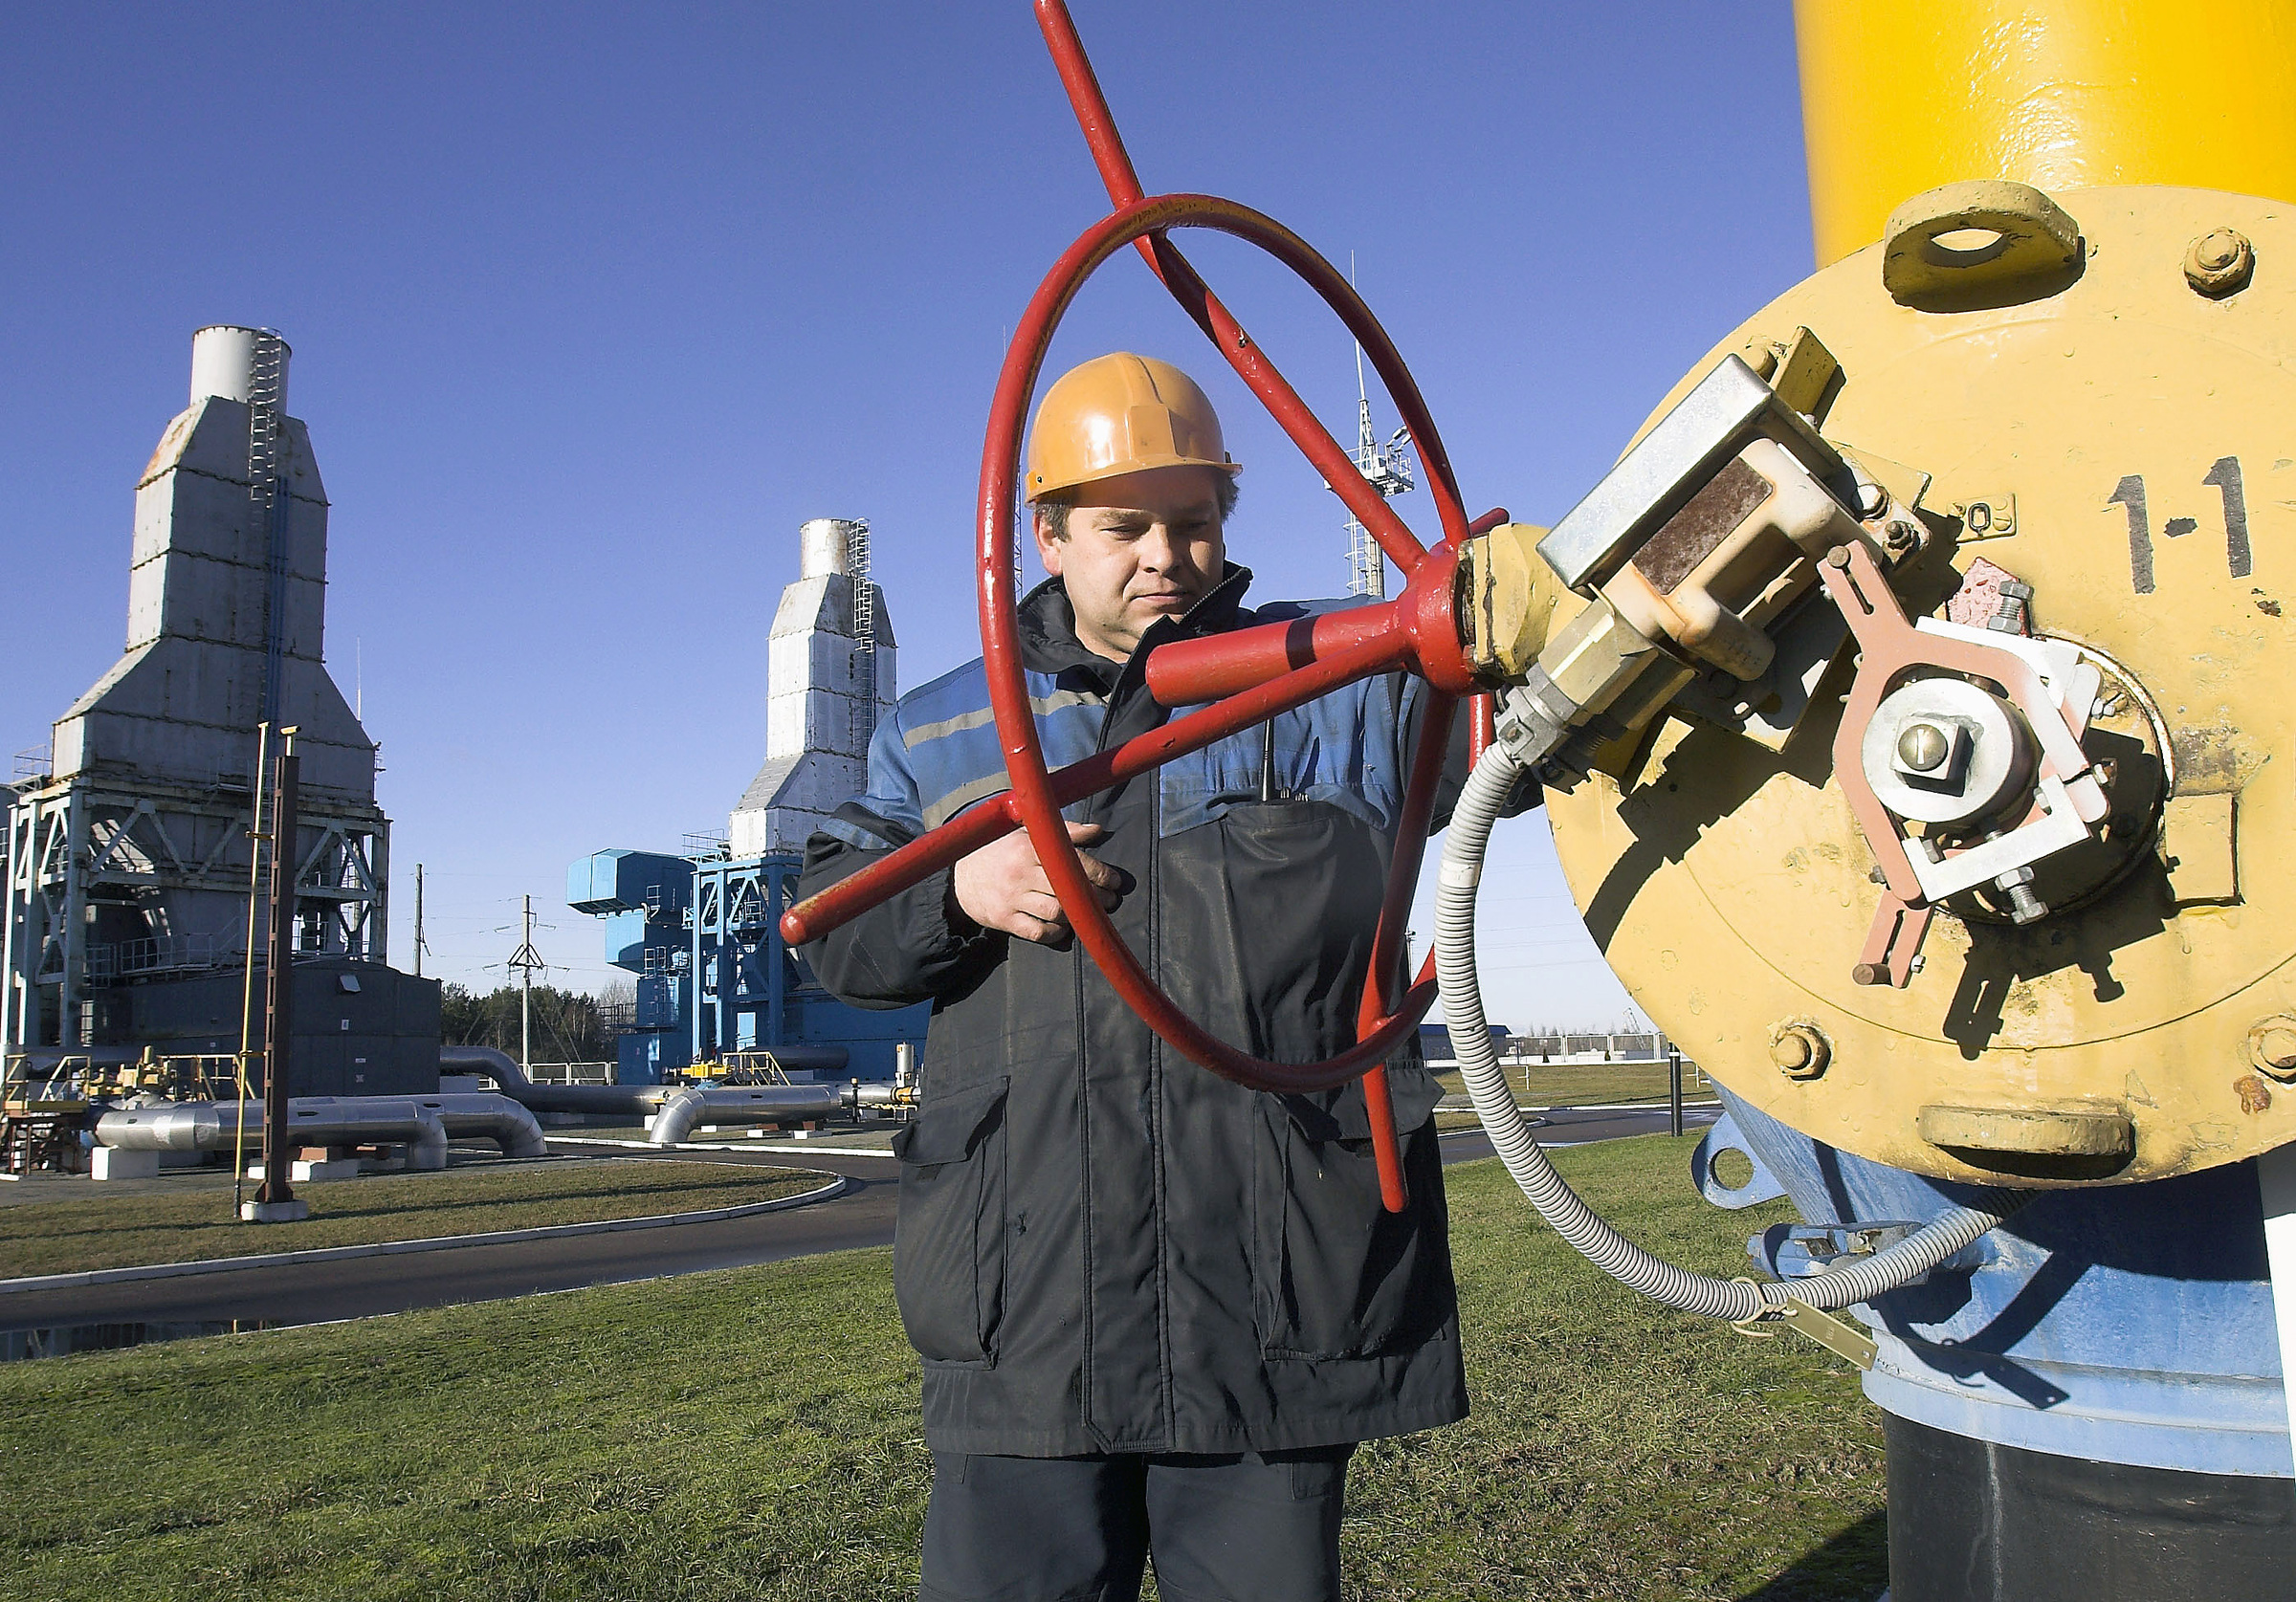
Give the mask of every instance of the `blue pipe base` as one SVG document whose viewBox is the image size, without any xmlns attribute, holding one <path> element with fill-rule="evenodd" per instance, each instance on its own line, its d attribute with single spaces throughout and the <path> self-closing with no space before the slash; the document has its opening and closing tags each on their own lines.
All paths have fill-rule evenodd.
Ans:
<svg viewBox="0 0 2296 1602">
<path fill-rule="evenodd" d="M 1866 1394 L 1894 1418 L 1987 1445 L 2050 1458 L 2197 1475 L 2249 1477 L 2296 1504 L 2273 1295 L 2256 1164 L 2244 1161 L 2150 1184 L 2047 1192 L 1928 1279 L 1853 1310 L 1879 1347 Z M 1872 1228 L 1924 1224 L 1969 1197 L 1965 1188 L 1929 1180 L 1816 1143 L 1723 1090 L 1728 1114 L 1703 1141 L 1692 1171 L 1710 1200 L 1734 1208 L 1784 1192 L 1810 1224 Z M 1766 1266 L 1788 1277 L 1822 1267 L 1825 1231 L 1772 1231 L 1751 1244 Z M 1733 1192 L 1718 1188 L 1711 1160 L 1722 1149 L 1741 1150 L 1755 1162 L 1755 1179 Z"/>
</svg>

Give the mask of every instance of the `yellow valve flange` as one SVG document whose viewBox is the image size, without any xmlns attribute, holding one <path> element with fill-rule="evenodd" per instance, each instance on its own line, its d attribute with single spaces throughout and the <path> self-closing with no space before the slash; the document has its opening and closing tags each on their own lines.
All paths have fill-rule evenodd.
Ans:
<svg viewBox="0 0 2296 1602">
<path fill-rule="evenodd" d="M 2033 592 L 2015 621 L 2080 646 L 2103 677 L 2084 743 L 2114 803 L 2096 840 L 2037 865 L 2031 889 L 2049 912 L 2021 926 L 1979 891 L 1948 897 L 1908 985 L 1861 984 L 1852 973 L 1881 904 L 1874 857 L 1833 774 L 1834 712 L 1849 685 L 1846 651 L 1780 751 L 1735 734 L 1669 719 L 1636 766 L 1549 797 L 1560 857 L 1591 932 L 1642 1007 L 1724 1085 L 1798 1130 L 1866 1157 L 1945 1179 L 2050 1185 L 2134 1182 L 2227 1163 L 2296 1140 L 2296 1099 L 2264 1079 L 2296 1072 L 2296 1035 L 2270 1033 L 2296 1014 L 2296 884 L 2278 870 L 2296 842 L 2296 216 L 2279 203 L 2196 189 L 2121 187 L 2047 196 L 2085 242 L 2076 274 L 2029 275 L 1976 310 L 1928 311 L 1891 297 L 1879 243 L 1825 268 L 1729 335 L 1651 414 L 1661 418 L 1724 354 L 1814 331 L 1843 372 L 1821 426 L 1827 438 L 1932 476 L 1918 509 L 1935 538 L 1916 570 L 1894 581 L 1909 616 L 1935 615 L 1980 557 Z M 2186 281 L 2190 251 L 2228 230 L 2246 247 L 2241 291 L 2215 298 Z M 1777 1020 L 1799 1020 L 1830 1047 L 1821 1074 L 1775 1061 Z M 1933 206 L 1919 232 L 1956 215 Z"/>
</svg>

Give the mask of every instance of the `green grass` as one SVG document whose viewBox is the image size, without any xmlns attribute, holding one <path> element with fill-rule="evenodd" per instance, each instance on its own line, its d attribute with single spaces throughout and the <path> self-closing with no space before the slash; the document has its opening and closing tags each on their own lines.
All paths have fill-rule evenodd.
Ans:
<svg viewBox="0 0 2296 1602">
<path fill-rule="evenodd" d="M 233 1222 L 229 1185 L 202 1184 L 180 1195 L 99 1196 L 14 1204 L 0 1210 L 0 1278 L 46 1274 L 639 1217 L 748 1204 L 813 1188 L 830 1176 L 802 1170 L 651 1159 L 519 1166 L 468 1173 L 446 1172 L 308 1184 L 296 1189 L 312 1209 L 308 1220 L 253 1227 Z"/>
<path fill-rule="evenodd" d="M 0 1369 L 0 1473 L 27 1487 L 0 1534 L 0 1595 L 40 1599 L 242 1598 L 856 1602 L 912 1594 L 929 1465 L 916 1424 L 916 1374 L 894 1312 L 884 1250 L 359 1323 L 46 1360 Z M 1535 1222 L 1495 1162 L 1451 1171 L 1451 1189 L 1475 1415 L 1463 1426 L 1367 1447 L 1353 1479 L 1345 1545 L 1350 1598 L 1870 1600 L 1884 1585 L 1880 1428 L 1845 1366 L 1797 1338 L 1754 1341 L 1641 1302 L 1573 1257 Z M 1684 1180 L 1684 1144 L 1658 1137 L 1560 1152 L 1557 1160 L 1593 1200 L 1658 1250 L 1721 1274 L 1744 1269 L 1740 1243 L 1777 1205 L 1734 1216 L 1704 1208 Z"/>
<path fill-rule="evenodd" d="M 1669 1092 L 1667 1064 L 1626 1063 L 1576 1064 L 1517 1064 L 1504 1062 L 1509 1086 L 1516 1092 L 1518 1101 L 1534 1106 L 1577 1106 L 1667 1100 Z M 1711 1099 L 1714 1092 L 1686 1066 L 1683 1084 L 1687 1099 Z M 1437 1076 L 1449 1094 L 1466 1094 L 1463 1074 L 1453 1070 Z"/>
</svg>

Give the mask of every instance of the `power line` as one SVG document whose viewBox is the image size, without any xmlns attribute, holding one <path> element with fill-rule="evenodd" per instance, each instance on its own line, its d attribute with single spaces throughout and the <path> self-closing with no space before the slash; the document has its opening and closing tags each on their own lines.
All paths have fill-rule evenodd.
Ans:
<svg viewBox="0 0 2296 1602">
<path fill-rule="evenodd" d="M 520 978 L 521 1043 L 521 1067 L 531 1071 L 531 996 L 534 972 L 547 970 L 548 966 L 539 955 L 532 940 L 536 921 L 530 893 L 522 897 L 522 930 L 521 942 L 504 965 L 507 970 L 519 972 Z"/>
</svg>

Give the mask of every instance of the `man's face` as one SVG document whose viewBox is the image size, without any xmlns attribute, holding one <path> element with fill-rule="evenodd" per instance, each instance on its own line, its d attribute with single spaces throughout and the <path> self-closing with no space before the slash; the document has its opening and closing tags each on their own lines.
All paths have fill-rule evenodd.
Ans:
<svg viewBox="0 0 2296 1602">
<path fill-rule="evenodd" d="M 1068 538 L 1054 540 L 1041 516 L 1034 525 L 1038 552 L 1048 571 L 1061 578 L 1074 611 L 1077 636 L 1089 650 L 1116 661 L 1127 660 L 1156 619 L 1185 613 L 1216 584 L 1225 565 L 1225 543 L 1219 505 L 1220 472 L 1207 466 L 1154 468 L 1084 485 L 1068 519 Z"/>
</svg>

